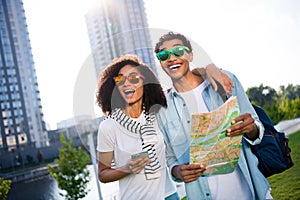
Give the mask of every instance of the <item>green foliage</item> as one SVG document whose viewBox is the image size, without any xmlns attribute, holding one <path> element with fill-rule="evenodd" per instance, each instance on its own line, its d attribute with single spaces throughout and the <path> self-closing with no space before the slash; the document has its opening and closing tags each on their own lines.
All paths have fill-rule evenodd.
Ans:
<svg viewBox="0 0 300 200">
<path fill-rule="evenodd" d="M 54 161 L 59 166 L 57 167 L 51 165 L 47 165 L 51 175 L 57 180 L 59 189 L 66 190 L 67 194 L 59 194 L 65 197 L 69 200 L 74 200 L 82 198 L 86 196 L 88 192 L 86 188 L 89 181 L 89 172 L 87 168 L 86 168 L 88 164 L 90 159 L 88 154 L 80 147 L 77 149 L 72 146 L 72 138 L 68 143 L 62 133 L 60 137 L 60 141 L 63 145 L 63 148 L 59 149 L 59 158 Z"/>
<path fill-rule="evenodd" d="M 292 86 L 294 85 L 290 84 L 286 87 L 280 85 L 280 90 L 277 92 L 272 88 L 268 86 L 263 86 L 262 83 L 259 87 L 255 87 L 249 88 L 246 92 L 251 102 L 256 105 L 263 107 L 270 117 L 273 123 L 276 124 L 283 120 L 295 119 L 294 118 L 300 117 L 300 85 Z"/>
<path fill-rule="evenodd" d="M 263 86 L 263 84 L 262 83 L 259 87 L 255 87 L 249 88 L 246 92 L 251 102 L 262 107 L 266 106 L 264 105 L 269 105 L 273 103 L 278 97 L 276 90 L 268 86 Z"/>
<path fill-rule="evenodd" d="M 8 193 L 10 189 L 11 180 L 4 180 L 4 179 L 0 177 L 0 199 L 6 199 Z"/>
<path fill-rule="evenodd" d="M 289 83 L 287 87 L 281 86 L 280 85 L 279 95 L 284 98 L 290 99 L 290 100 L 298 98 L 300 98 L 300 85 L 297 85 L 295 86 L 291 84 L 290 85 Z"/>
<path fill-rule="evenodd" d="M 276 124 L 281 121 L 284 120 L 294 119 L 295 118 L 300 117 L 300 100 L 298 97 L 295 99 L 291 99 L 293 100 L 287 99 L 281 99 L 279 103 L 275 102 L 273 104 L 265 106 L 264 108 L 269 115 L 273 123 Z"/>
<path fill-rule="evenodd" d="M 291 154 L 294 164 L 294 166 L 286 171 L 282 173 L 274 175 L 268 178 L 268 180 L 270 184 L 272 189 L 271 193 L 274 199 L 287 200 L 300 199 L 300 131 L 297 132 L 290 135 L 289 136 L 289 145 L 291 149 Z"/>
</svg>

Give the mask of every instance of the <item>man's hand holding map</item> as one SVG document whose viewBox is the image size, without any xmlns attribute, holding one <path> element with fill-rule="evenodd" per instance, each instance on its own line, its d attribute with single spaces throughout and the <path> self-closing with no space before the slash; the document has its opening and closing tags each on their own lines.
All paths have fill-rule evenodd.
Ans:
<svg viewBox="0 0 300 200">
<path fill-rule="evenodd" d="M 231 137 L 226 136 L 226 130 L 232 125 L 231 123 L 233 119 L 240 115 L 239 107 L 237 101 L 237 97 L 231 97 L 221 106 L 217 109 L 208 113 L 194 114 L 192 116 L 191 138 L 190 153 L 190 163 L 199 163 L 204 164 L 208 166 L 208 168 L 203 174 L 209 175 L 212 174 L 224 174 L 228 173 L 233 172 L 238 161 L 242 144 L 241 145 L 242 135 Z"/>
</svg>

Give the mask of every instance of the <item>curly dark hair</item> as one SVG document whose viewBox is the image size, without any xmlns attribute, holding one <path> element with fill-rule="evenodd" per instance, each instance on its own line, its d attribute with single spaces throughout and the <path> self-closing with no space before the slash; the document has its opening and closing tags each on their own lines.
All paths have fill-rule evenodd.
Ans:
<svg viewBox="0 0 300 200">
<path fill-rule="evenodd" d="M 162 50 L 158 48 L 160 48 L 160 47 L 164 42 L 176 39 L 178 39 L 182 41 L 184 46 L 188 47 L 190 50 L 191 53 L 192 51 L 192 47 L 190 41 L 183 35 L 179 33 L 175 33 L 171 31 L 172 32 L 169 32 L 165 34 L 160 37 L 158 42 L 156 43 L 154 52 L 157 53 Z"/>
<path fill-rule="evenodd" d="M 167 107 L 166 98 L 163 90 L 160 84 L 158 79 L 150 68 L 144 63 L 141 60 L 138 56 L 134 55 L 127 54 L 117 58 L 113 60 L 111 64 L 109 64 L 101 74 L 99 78 L 96 96 L 97 104 L 101 107 L 103 114 L 109 114 L 116 108 L 126 108 L 127 104 L 121 95 L 115 83 L 113 78 L 117 76 L 121 68 L 128 64 L 134 66 L 136 66 L 140 73 L 144 76 L 144 80 L 143 89 L 144 90 L 143 97 L 143 105 L 146 112 L 152 112 L 157 113 L 161 106 Z"/>
</svg>

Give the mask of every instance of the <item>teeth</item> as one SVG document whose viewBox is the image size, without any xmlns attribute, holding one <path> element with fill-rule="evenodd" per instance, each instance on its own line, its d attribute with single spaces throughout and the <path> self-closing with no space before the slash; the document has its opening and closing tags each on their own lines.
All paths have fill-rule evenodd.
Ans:
<svg viewBox="0 0 300 200">
<path fill-rule="evenodd" d="M 124 93 L 127 95 L 135 92 L 135 91 L 131 89 L 129 90 L 124 90 Z"/>
<path fill-rule="evenodd" d="M 179 65 L 181 64 L 176 64 L 168 67 L 171 69 L 175 69 L 181 66 Z"/>
</svg>

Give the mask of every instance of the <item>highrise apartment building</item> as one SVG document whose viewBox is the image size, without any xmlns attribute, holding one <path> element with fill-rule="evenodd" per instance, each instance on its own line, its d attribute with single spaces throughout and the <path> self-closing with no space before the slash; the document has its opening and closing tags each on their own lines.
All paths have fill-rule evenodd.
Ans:
<svg viewBox="0 0 300 200">
<path fill-rule="evenodd" d="M 138 54 L 140 58 L 151 67 L 154 72 L 157 73 L 155 63 L 153 48 L 151 45 L 151 39 L 148 27 L 144 4 L 143 0 L 97 0 L 98 5 L 92 10 L 90 10 L 86 16 L 86 21 L 92 54 L 96 70 L 97 76 L 101 73 L 105 66 L 111 62 L 115 58 L 126 53 Z"/>
<path fill-rule="evenodd" d="M 23 147 L 29 146 L 38 148 L 47 145 L 47 134 L 45 124 L 43 117 L 40 95 L 33 58 L 25 14 L 23 6 L 22 0 L 1 0 L 0 3 L 0 149 L 9 151 Z"/>
</svg>

